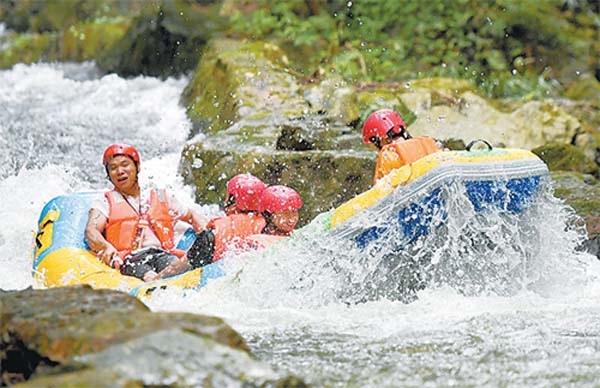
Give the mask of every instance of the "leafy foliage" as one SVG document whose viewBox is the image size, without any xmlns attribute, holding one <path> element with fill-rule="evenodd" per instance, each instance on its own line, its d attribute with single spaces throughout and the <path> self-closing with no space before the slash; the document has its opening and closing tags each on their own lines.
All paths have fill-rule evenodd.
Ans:
<svg viewBox="0 0 600 388">
<path fill-rule="evenodd" d="M 355 81 L 389 81 L 434 76 L 443 76 L 470 80 L 490 96 L 512 96 L 543 97 L 560 91 L 560 82 L 567 82 L 574 72 L 600 72 L 597 58 L 600 54 L 599 44 L 600 11 L 593 1 L 559 0 L 472 0 L 390 1 L 378 0 L 342 1 L 290 1 L 273 3 L 267 0 L 257 0 L 252 11 L 235 13 L 232 17 L 232 33 L 255 39 L 274 40 L 288 49 L 299 72 L 309 75 L 320 69 L 339 72 L 347 79 Z"/>
</svg>

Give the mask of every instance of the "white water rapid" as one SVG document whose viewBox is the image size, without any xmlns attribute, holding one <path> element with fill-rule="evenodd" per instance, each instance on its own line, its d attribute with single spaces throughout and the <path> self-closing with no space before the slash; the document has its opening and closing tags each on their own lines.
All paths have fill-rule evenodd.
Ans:
<svg viewBox="0 0 600 388">
<path fill-rule="evenodd" d="M 148 306 L 155 311 L 183 311 L 220 316 L 245 337 L 255 355 L 265 362 L 299 376 L 316 386 L 345 387 L 436 387 L 458 386 L 497 387 L 597 386 L 600 376 L 600 261 L 577 248 L 582 239 L 581 230 L 571 225 L 572 211 L 546 192 L 521 218 L 507 219 L 491 213 L 484 221 L 461 205 L 461 192 L 456 192 L 456 204 L 450 207 L 444 238 L 429 237 L 408 253 L 413 260 L 426 259 L 438 263 L 427 287 L 413 295 L 398 294 L 393 284 L 398 278 L 381 276 L 383 252 L 369 257 L 331 238 L 301 239 L 260 255 L 243 255 L 225 258 L 228 276 L 213 281 L 201 290 L 187 292 L 184 297 L 169 291 L 158 291 Z M 115 75 L 102 76 L 92 64 L 19 65 L 0 73 L 0 249 L 0 290 L 18 290 L 31 286 L 31 249 L 38 216 L 44 204 L 55 196 L 71 192 L 109 188 L 99 158 L 108 143 L 125 141 L 136 145 L 142 153 L 142 180 L 174 191 L 180 199 L 192 205 L 192 188 L 183 185 L 177 173 L 178 159 L 191 127 L 178 101 L 187 79 L 121 78 Z M 199 209 L 209 216 L 217 211 L 216 205 L 200 204 Z M 493 272 L 483 263 L 490 259 L 503 270 Z M 307 236 L 318 234 L 319 224 L 307 226 Z"/>
</svg>

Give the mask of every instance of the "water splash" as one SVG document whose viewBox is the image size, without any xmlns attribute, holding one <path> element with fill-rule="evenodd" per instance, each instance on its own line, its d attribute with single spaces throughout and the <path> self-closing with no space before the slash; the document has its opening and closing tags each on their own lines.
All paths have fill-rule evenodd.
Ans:
<svg viewBox="0 0 600 388">
<path fill-rule="evenodd" d="M 236 274 L 221 281 L 217 287 L 229 298 L 257 308 L 275 308 L 312 309 L 330 305 L 345 305 L 385 299 L 393 301 L 413 302 L 421 290 L 449 289 L 466 297 L 513 296 L 523 292 L 532 292 L 544 297 L 559 296 L 598 281 L 598 277 L 594 272 L 599 265 L 592 256 L 578 249 L 585 238 L 585 230 L 575 222 L 576 215 L 571 209 L 554 198 L 550 188 L 546 186 L 537 199 L 521 215 L 490 208 L 484 213 L 476 212 L 461 185 L 446 188 L 447 212 L 438 214 L 437 230 L 407 246 L 399 246 L 393 234 L 387 234 L 375 245 L 360 250 L 353 241 L 330 236 L 325 231 L 324 221 L 329 215 L 324 214 L 301 231 L 299 235 L 260 254 L 247 254 L 229 258 L 227 272 Z"/>
</svg>

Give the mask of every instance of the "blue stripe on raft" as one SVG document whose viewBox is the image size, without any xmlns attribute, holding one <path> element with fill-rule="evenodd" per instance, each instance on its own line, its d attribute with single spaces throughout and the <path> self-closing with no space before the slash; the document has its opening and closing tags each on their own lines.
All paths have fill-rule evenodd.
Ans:
<svg viewBox="0 0 600 388">
<path fill-rule="evenodd" d="M 366 230 L 355 238 L 355 240 L 359 248 L 363 249 L 372 241 L 380 239 L 386 233 L 393 233 L 397 236 L 396 240 L 402 242 L 402 245 L 411 243 L 421 236 L 427 235 L 430 231 L 431 223 L 435 214 L 444 210 L 442 192 L 439 188 L 434 190 L 429 194 L 424 197 L 418 202 L 412 202 L 398 212 L 394 218 L 387 220 L 380 226 L 375 226 Z"/>
<path fill-rule="evenodd" d="M 224 266 L 222 261 L 219 261 L 212 263 L 202 267 L 202 277 L 201 282 L 198 288 L 202 288 L 207 284 L 208 280 L 213 279 L 219 278 L 225 275 Z"/>
<path fill-rule="evenodd" d="M 509 211 L 513 213 L 521 213 L 527 205 L 538 191 L 541 179 L 538 175 L 533 177 L 519 178 L 511 179 L 507 181 L 487 181 L 465 182 L 467 194 L 475 209 L 478 212 L 490 207 Z"/>
</svg>

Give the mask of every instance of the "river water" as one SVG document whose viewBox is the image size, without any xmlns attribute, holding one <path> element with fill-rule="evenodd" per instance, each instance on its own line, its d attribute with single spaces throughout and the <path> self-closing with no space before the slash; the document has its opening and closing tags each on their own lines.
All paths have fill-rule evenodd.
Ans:
<svg viewBox="0 0 600 388">
<path fill-rule="evenodd" d="M 347 248 L 341 240 L 304 239 L 259 256 L 243 255 L 225 258 L 229 276 L 209 283 L 204 289 L 180 295 L 168 291 L 158 292 L 148 306 L 155 311 L 183 311 L 220 316 L 242 334 L 257 357 L 273 366 L 299 376 L 316 386 L 347 387 L 435 387 L 458 386 L 490 387 L 553 386 L 596 387 L 600 384 L 600 261 L 577 249 L 583 238 L 581 230 L 572 223 L 573 212 L 551 195 L 551 188 L 522 217 L 507 219 L 496 213 L 483 220 L 462 206 L 459 189 L 443 237 L 425 239 L 409 254 L 447 264 L 453 271 L 444 273 L 442 264 L 423 290 L 407 294 L 398 291 L 392 280 L 377 275 L 377 266 L 384 261 L 380 252 L 369 255 Z M 187 79 L 121 78 L 115 75 L 101 75 L 92 63 L 19 65 L 0 73 L 0 238 L 0 289 L 8 290 L 30 287 L 32 238 L 41 207 L 54 196 L 77 191 L 109 188 L 99 157 L 110 142 L 128 142 L 137 145 L 142 155 L 141 182 L 168 187 L 182 200 L 209 216 L 219 213 L 215 204 L 193 204 L 192 188 L 184 186 L 177 172 L 178 159 L 191 127 L 178 101 Z"/>
</svg>

